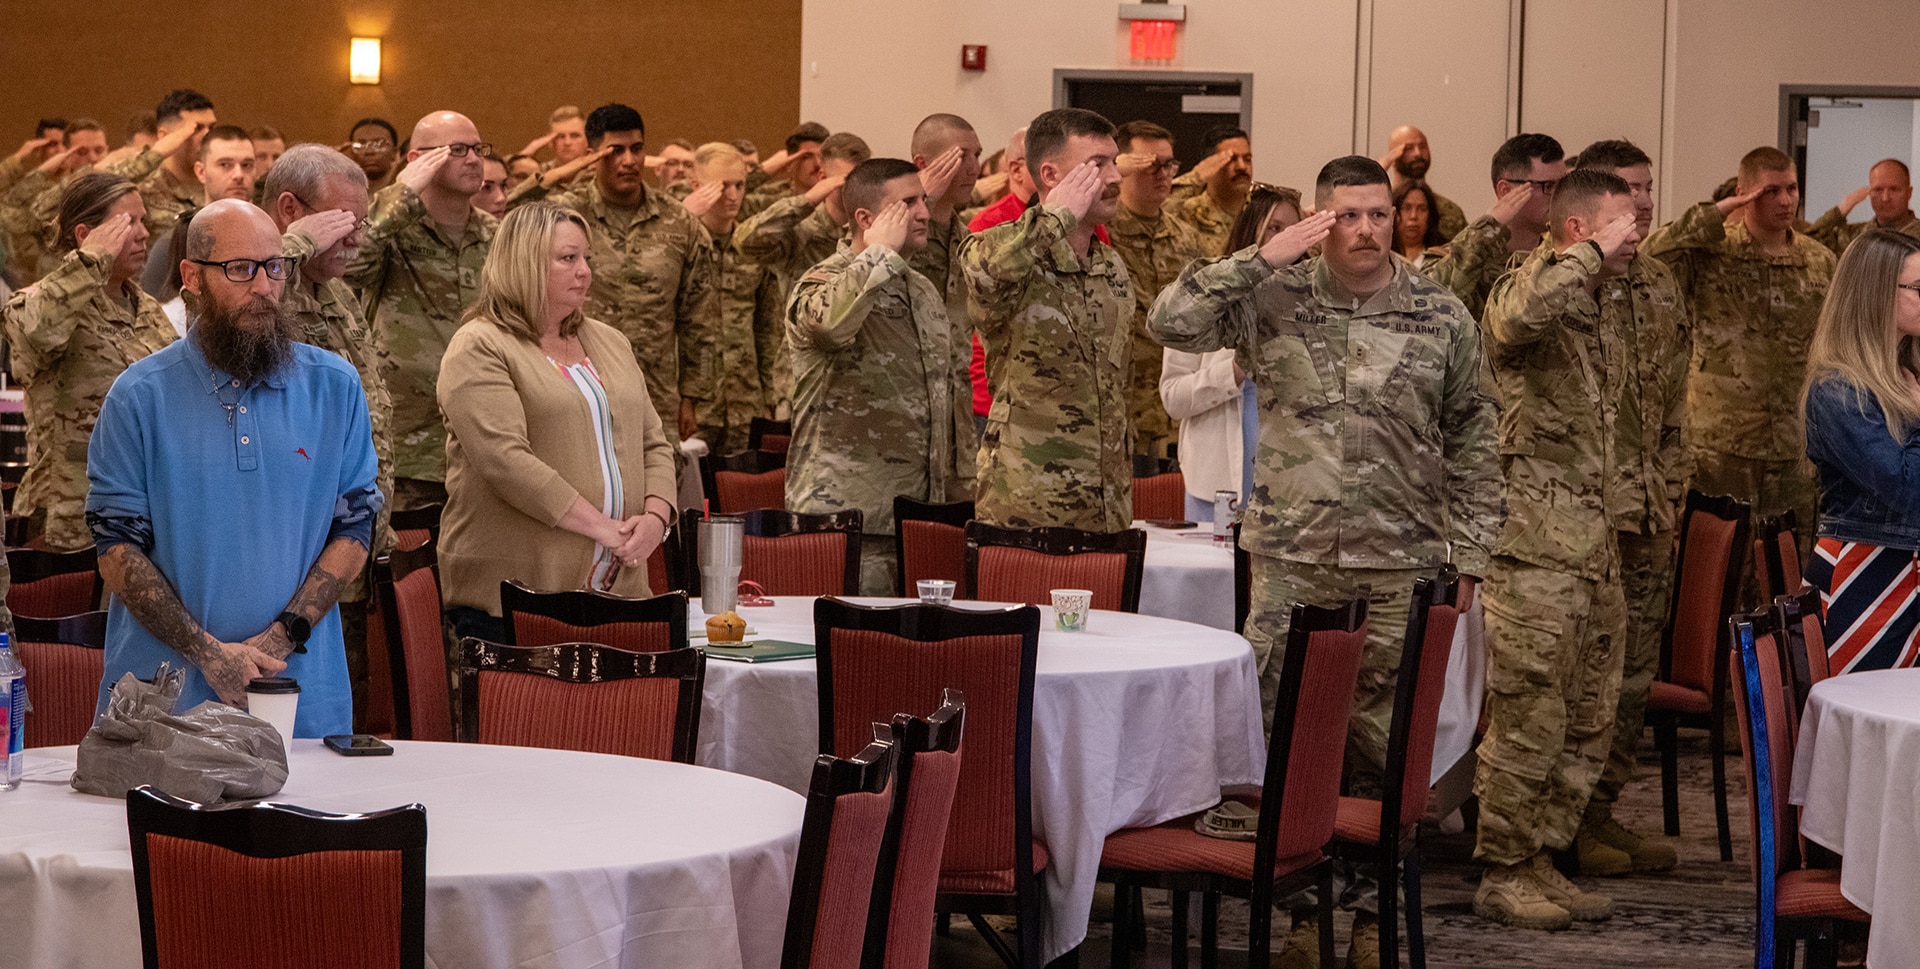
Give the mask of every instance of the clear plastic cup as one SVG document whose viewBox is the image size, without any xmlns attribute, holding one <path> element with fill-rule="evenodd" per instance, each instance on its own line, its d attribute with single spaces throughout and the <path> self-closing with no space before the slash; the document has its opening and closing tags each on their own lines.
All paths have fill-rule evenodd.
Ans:
<svg viewBox="0 0 1920 969">
<path fill-rule="evenodd" d="M 919 599 L 923 604 L 946 605 L 951 603 L 955 594 L 956 584 L 953 580 L 939 579 L 921 579 L 916 582 Z"/>
</svg>

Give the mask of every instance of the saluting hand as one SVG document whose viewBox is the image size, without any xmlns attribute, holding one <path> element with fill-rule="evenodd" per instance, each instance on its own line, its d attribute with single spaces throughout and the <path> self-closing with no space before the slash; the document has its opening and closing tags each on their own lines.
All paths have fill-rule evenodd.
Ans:
<svg viewBox="0 0 1920 969">
<path fill-rule="evenodd" d="M 845 176 L 822 176 L 813 187 L 806 192 L 804 197 L 809 203 L 817 205 L 824 201 L 844 184 Z"/>
<path fill-rule="evenodd" d="M 175 155 L 188 146 L 195 135 L 205 133 L 210 127 L 204 123 L 196 123 L 192 125 L 180 125 L 158 138 L 151 147 L 158 154 L 165 156 Z"/>
<path fill-rule="evenodd" d="M 290 224 L 287 231 L 303 231 L 313 240 L 314 254 L 324 253 L 356 230 L 360 220 L 350 212 L 338 209 L 313 213 Z"/>
<path fill-rule="evenodd" d="M 1208 182 L 1216 174 L 1228 165 L 1233 159 L 1233 152 L 1226 148 L 1222 148 L 1203 159 L 1195 166 L 1194 173 L 1201 182 Z"/>
<path fill-rule="evenodd" d="M 886 205 L 874 219 L 863 235 L 866 243 L 871 246 L 883 246 L 897 254 L 907 238 L 909 227 L 908 209 L 905 202 L 897 200 Z"/>
<path fill-rule="evenodd" d="M 1714 204 L 1723 217 L 1730 216 L 1737 210 L 1757 200 L 1768 189 L 1764 184 L 1743 193 L 1736 193 Z"/>
<path fill-rule="evenodd" d="M 957 145 L 950 148 L 934 159 L 919 173 L 924 192 L 930 200 L 937 200 L 944 197 L 961 165 L 964 157 L 962 149 Z"/>
<path fill-rule="evenodd" d="M 77 148 L 71 146 L 55 151 L 46 157 L 36 168 L 39 173 L 51 176 L 57 176 L 66 172 L 68 159 L 74 154 Z"/>
<path fill-rule="evenodd" d="M 109 261 L 117 260 L 133 241 L 136 223 L 132 215 L 123 213 L 109 216 L 90 232 L 81 246 L 82 251 L 93 253 Z"/>
<path fill-rule="evenodd" d="M 1333 212 L 1317 212 L 1278 232 L 1259 248 L 1259 255 L 1271 268 L 1278 269 L 1291 264 L 1328 237 L 1335 221 Z"/>
<path fill-rule="evenodd" d="M 682 202 L 683 207 L 691 214 L 697 217 L 706 214 L 720 198 L 724 188 L 721 181 L 705 184 L 691 192 Z"/>
<path fill-rule="evenodd" d="M 1843 215 L 1848 214 L 1871 194 L 1871 186 L 1865 186 L 1848 193 L 1843 199 L 1839 207 Z"/>
<path fill-rule="evenodd" d="M 1081 163 L 1071 170 L 1048 192 L 1043 200 L 1044 204 L 1056 204 L 1067 208 L 1077 220 L 1085 217 L 1093 202 L 1104 192 L 1099 166 L 1090 160 Z"/>
<path fill-rule="evenodd" d="M 403 168 L 396 177 L 397 181 L 416 194 L 420 194 L 431 182 L 436 174 L 443 168 L 450 158 L 449 147 L 441 146 L 425 150 Z"/>
<path fill-rule="evenodd" d="M 1536 188 L 1529 182 L 1524 182 L 1516 185 L 1509 191 L 1495 201 L 1488 214 L 1503 226 L 1511 226 L 1522 210 L 1533 198 Z"/>
<path fill-rule="evenodd" d="M 1639 239 L 1635 215 L 1630 213 L 1621 216 L 1599 227 L 1590 238 L 1600 247 L 1604 258 L 1611 258 L 1629 243 Z"/>
</svg>

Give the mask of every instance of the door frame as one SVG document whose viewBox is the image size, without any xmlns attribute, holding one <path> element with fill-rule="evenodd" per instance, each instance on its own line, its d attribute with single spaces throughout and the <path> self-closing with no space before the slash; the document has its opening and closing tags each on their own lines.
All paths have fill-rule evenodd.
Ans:
<svg viewBox="0 0 1920 969">
<path fill-rule="evenodd" d="M 1808 85 L 1782 84 L 1780 88 L 1778 140 L 1778 147 L 1792 158 L 1801 178 L 1805 179 L 1806 165 L 1807 129 L 1805 125 L 1809 99 L 1817 97 L 1826 98 L 1852 97 L 1920 100 L 1920 87 L 1904 86 L 1828 84 Z"/>
<path fill-rule="evenodd" d="M 1250 72 L 1195 72 L 1152 69 L 1129 70 L 1056 68 L 1053 73 L 1053 107 L 1057 109 L 1071 106 L 1068 100 L 1068 82 L 1081 80 L 1098 81 L 1159 82 L 1168 84 L 1237 82 L 1240 86 L 1241 97 L 1238 127 L 1250 131 L 1252 127 L 1252 97 L 1254 74 Z"/>
</svg>

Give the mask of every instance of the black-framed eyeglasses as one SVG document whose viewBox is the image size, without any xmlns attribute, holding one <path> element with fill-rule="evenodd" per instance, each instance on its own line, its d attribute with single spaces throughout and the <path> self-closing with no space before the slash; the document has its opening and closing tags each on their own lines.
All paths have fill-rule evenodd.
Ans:
<svg viewBox="0 0 1920 969">
<path fill-rule="evenodd" d="M 1920 281 L 1910 283 L 1896 284 L 1896 288 L 1910 290 L 1920 295 Z"/>
<path fill-rule="evenodd" d="M 1169 158 L 1158 161 L 1155 165 L 1149 166 L 1148 171 L 1158 170 L 1170 176 L 1177 175 L 1181 168 L 1181 162 L 1176 158 Z"/>
<path fill-rule="evenodd" d="M 489 143 L 483 142 L 476 143 L 451 143 L 442 147 L 446 148 L 450 157 L 455 158 L 463 158 L 470 152 L 475 152 L 482 156 L 490 154 L 493 146 Z M 428 151 L 432 148 L 418 148 L 422 152 Z"/>
<path fill-rule="evenodd" d="M 1554 195 L 1560 180 L 1542 180 L 1503 178 L 1502 180 L 1512 185 L 1527 184 L 1533 186 L 1535 190 L 1544 196 L 1550 197 Z"/>
<path fill-rule="evenodd" d="M 239 259 L 216 261 L 189 259 L 192 263 L 203 266 L 220 268 L 229 281 L 240 283 L 251 282 L 259 271 L 264 270 L 269 280 L 284 281 L 288 278 L 295 263 L 293 259 L 286 257 L 273 257 L 265 260 Z"/>
<path fill-rule="evenodd" d="M 304 207 L 310 211 L 317 212 L 325 211 L 311 203 L 296 193 L 289 191 L 292 196 Z M 354 232 L 365 233 L 370 229 L 370 219 L 363 217 L 356 222 Z"/>
</svg>

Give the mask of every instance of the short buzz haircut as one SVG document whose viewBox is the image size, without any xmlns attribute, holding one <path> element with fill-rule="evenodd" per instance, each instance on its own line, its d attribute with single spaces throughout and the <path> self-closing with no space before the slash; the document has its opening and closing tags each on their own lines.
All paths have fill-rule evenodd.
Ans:
<svg viewBox="0 0 1920 969">
<path fill-rule="evenodd" d="M 877 212 L 886 195 L 886 185 L 892 181 L 909 175 L 917 177 L 920 170 L 910 161 L 894 158 L 871 158 L 860 163 L 848 174 L 841 190 L 842 207 L 850 214 L 859 209 Z"/>
<path fill-rule="evenodd" d="M 931 145 L 950 132 L 974 132 L 974 128 L 966 119 L 956 114 L 948 113 L 933 113 L 924 118 L 916 125 L 910 140 L 910 152 L 914 155 L 931 155 L 935 153 Z"/>
<path fill-rule="evenodd" d="M 1741 158 L 1738 168 L 1738 185 L 1742 187 L 1750 186 L 1755 179 L 1763 172 L 1797 172 L 1793 160 L 1780 149 L 1770 146 L 1761 146 L 1750 151 Z"/>
<path fill-rule="evenodd" d="M 639 131 L 644 139 L 645 127 L 643 118 L 637 110 L 621 103 L 612 103 L 595 108 L 586 119 L 585 134 L 588 145 L 596 149 L 608 133 Z"/>
<path fill-rule="evenodd" d="M 266 125 L 258 125 L 250 133 L 250 138 L 255 141 L 284 141 L 283 135 L 276 128 Z"/>
<path fill-rule="evenodd" d="M 36 137 L 44 136 L 47 131 L 52 130 L 67 131 L 70 126 L 69 120 L 62 118 L 42 118 L 37 121 L 35 131 Z"/>
<path fill-rule="evenodd" d="M 397 147 L 400 143 L 400 139 L 394 126 L 386 120 L 378 117 L 367 117 L 357 121 L 349 128 L 348 137 L 352 138 L 352 133 L 363 127 L 376 126 L 385 130 L 389 137 L 390 142 Z"/>
<path fill-rule="evenodd" d="M 1168 129 L 1151 121 L 1133 120 L 1118 126 L 1115 133 L 1116 143 L 1122 153 L 1131 152 L 1133 143 L 1138 140 L 1165 140 L 1173 144 L 1173 135 Z"/>
<path fill-rule="evenodd" d="M 340 178 L 363 192 L 367 189 L 367 176 L 357 163 L 346 155 L 326 146 L 311 143 L 291 145 L 267 172 L 261 183 L 262 199 L 268 207 L 273 206 L 282 193 L 290 193 L 305 203 L 318 201 L 330 179 Z"/>
<path fill-rule="evenodd" d="M 96 119 L 85 117 L 74 119 L 66 125 L 65 129 L 69 137 L 75 134 L 90 131 L 101 131 L 104 138 L 104 128 Z"/>
<path fill-rule="evenodd" d="M 871 149 L 863 139 L 850 132 L 840 132 L 830 135 L 820 143 L 818 156 L 820 161 L 837 160 L 850 161 L 857 165 L 868 160 L 872 157 Z"/>
<path fill-rule="evenodd" d="M 1210 155 L 1216 152 L 1221 142 L 1234 139 L 1250 140 L 1249 134 L 1243 129 L 1233 125 L 1218 125 L 1208 130 L 1201 140 L 1203 154 Z"/>
<path fill-rule="evenodd" d="M 1331 160 L 1322 168 L 1316 178 L 1315 189 L 1316 208 L 1325 207 L 1333 190 L 1340 187 L 1359 187 L 1375 185 L 1390 186 L 1390 180 L 1385 169 L 1376 160 L 1360 155 L 1348 155 Z"/>
<path fill-rule="evenodd" d="M 571 120 L 583 118 L 580 108 L 574 105 L 564 105 L 557 108 L 550 114 L 549 125 Z"/>
<path fill-rule="evenodd" d="M 677 147 L 691 152 L 696 150 L 697 146 L 689 139 L 683 137 L 669 140 L 664 147 Z"/>
<path fill-rule="evenodd" d="M 830 135 L 829 130 L 824 126 L 816 122 L 804 122 L 786 139 L 784 147 L 789 154 L 799 153 L 802 145 L 808 142 L 823 144 Z"/>
<path fill-rule="evenodd" d="M 1589 145 L 1578 154 L 1576 162 L 1577 169 L 1596 169 L 1617 172 L 1621 169 L 1643 165 L 1651 166 L 1652 160 L 1644 151 L 1629 141 L 1620 139 L 1597 141 Z"/>
<path fill-rule="evenodd" d="M 1041 113 L 1027 126 L 1025 162 L 1037 185 L 1041 164 L 1059 155 L 1073 136 L 1112 137 L 1116 130 L 1110 121 L 1096 112 L 1078 108 L 1060 108 Z"/>
<path fill-rule="evenodd" d="M 1621 176 L 1597 167 L 1584 167 L 1576 169 L 1560 180 L 1551 201 L 1548 217 L 1550 231 L 1555 242 L 1565 242 L 1565 222 L 1571 215 L 1593 216 L 1601 199 L 1610 196 L 1631 197 L 1631 189 Z"/>
<path fill-rule="evenodd" d="M 758 147 L 752 140 L 743 137 L 734 140 L 730 143 L 733 148 L 743 156 L 750 155 L 758 154 Z"/>
<path fill-rule="evenodd" d="M 1548 164 L 1565 159 L 1564 150 L 1558 141 L 1550 136 L 1536 133 L 1522 133 L 1507 139 L 1493 154 L 1491 166 L 1491 180 L 1496 182 L 1513 177 L 1523 177 L 1529 173 L 1535 160 Z"/>
<path fill-rule="evenodd" d="M 247 142 L 251 145 L 252 139 L 246 130 L 236 125 L 224 124 L 218 124 L 211 128 L 205 135 L 200 148 L 199 157 L 204 160 L 206 158 L 211 145 L 216 142 Z"/>
<path fill-rule="evenodd" d="M 179 120 L 184 111 L 214 110 L 214 105 L 208 98 L 193 89 L 183 88 L 171 91 L 160 100 L 155 110 L 156 123 L 161 124 L 171 124 Z"/>
<path fill-rule="evenodd" d="M 1903 179 L 1910 182 L 1911 178 L 1909 166 L 1898 158 L 1886 158 L 1877 162 L 1869 168 L 1869 174 L 1874 169 L 1882 166 L 1891 165 L 1898 169 Z M 70 133 L 81 123 L 77 121 L 68 129 Z"/>
<path fill-rule="evenodd" d="M 157 137 L 157 123 L 155 114 L 151 111 L 142 111 L 130 116 L 127 124 L 128 128 L 129 140 L 135 135 L 144 134 Z"/>
</svg>

